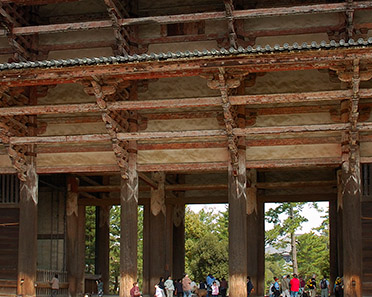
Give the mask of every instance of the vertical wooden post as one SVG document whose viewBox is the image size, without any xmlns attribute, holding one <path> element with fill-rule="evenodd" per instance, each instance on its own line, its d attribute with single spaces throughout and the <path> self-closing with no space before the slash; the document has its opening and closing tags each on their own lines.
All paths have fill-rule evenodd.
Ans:
<svg viewBox="0 0 372 297">
<path fill-rule="evenodd" d="M 258 264 L 257 265 L 258 269 L 257 270 L 257 285 L 256 292 L 257 296 L 265 296 L 265 223 L 264 208 L 264 204 L 262 201 L 258 201 L 257 206 L 258 227 L 257 231 L 258 233 L 257 238 L 258 236 L 257 243 L 258 244 L 257 251 L 258 249 L 257 260 Z"/>
<path fill-rule="evenodd" d="M 238 141 L 238 157 L 238 172 L 234 172 L 231 159 L 228 168 L 228 190 L 229 212 L 229 266 L 230 296 L 246 296 L 247 261 L 247 217 L 246 208 L 247 204 L 246 189 L 247 180 L 246 173 L 246 159 L 245 138 L 241 137 Z M 241 128 L 245 126 L 245 106 L 239 106 L 238 109 L 237 126 Z M 244 83 L 240 86 L 244 89 Z M 231 157 L 233 152 L 231 151 L 230 156 Z"/>
<path fill-rule="evenodd" d="M 109 225 L 110 211 L 110 206 L 102 206 L 97 208 L 97 222 L 96 231 L 97 229 L 96 238 L 96 260 L 97 258 L 96 267 L 96 274 L 100 274 L 102 279 L 104 292 L 105 294 L 109 294 L 109 235 L 110 229 Z"/>
<path fill-rule="evenodd" d="M 150 216 L 151 214 L 150 203 L 146 203 L 145 205 L 144 203 L 143 225 L 143 282 L 142 289 L 143 295 L 151 295 L 150 286 L 150 252 L 151 248 L 150 237 Z"/>
<path fill-rule="evenodd" d="M 70 296 L 74 297 L 84 293 L 84 278 L 85 256 L 85 207 L 78 207 L 78 180 L 75 178 L 70 176 L 67 180 L 67 185 L 66 218 L 66 262 L 69 286 L 69 292 Z"/>
<path fill-rule="evenodd" d="M 82 205 L 78 205 L 77 232 L 77 254 L 76 259 L 77 257 L 76 278 L 76 290 L 77 296 L 83 296 L 85 289 L 85 250 L 86 220 L 86 207 Z"/>
<path fill-rule="evenodd" d="M 165 258 L 166 260 L 165 251 L 165 240 L 166 218 L 162 211 L 156 215 L 150 213 L 150 240 L 151 244 L 150 255 L 150 292 L 152 292 L 154 285 L 158 283 L 161 276 L 165 277 Z"/>
<path fill-rule="evenodd" d="M 120 234 L 120 297 L 129 297 L 133 282 L 137 281 L 137 243 L 138 235 L 137 231 L 138 227 L 138 184 L 137 161 L 137 154 L 131 152 L 129 155 L 129 160 L 128 179 L 121 179 L 121 190 L 120 194 L 121 208 L 121 221 L 120 225 L 121 229 Z"/>
<path fill-rule="evenodd" d="M 173 268 L 173 225 L 173 214 L 174 206 L 170 204 L 166 204 L 166 216 L 165 237 L 165 273 L 164 277 L 166 278 L 168 276 L 172 274 Z"/>
<path fill-rule="evenodd" d="M 36 283 L 37 257 L 37 215 L 38 193 L 38 175 L 37 177 L 35 166 L 33 165 L 28 165 L 28 169 L 26 175 L 26 181 L 21 182 L 20 197 L 19 238 L 17 289 L 17 294 L 24 296 L 36 296 L 35 281 Z"/>
<path fill-rule="evenodd" d="M 260 222 L 259 223 L 258 219 L 257 192 L 255 187 L 257 178 L 256 175 L 257 175 L 256 170 L 251 169 L 248 174 L 247 191 L 247 251 L 248 249 L 247 258 L 247 273 L 250 277 L 251 281 L 255 288 L 259 287 L 258 286 L 258 249 L 259 245 L 258 241 L 259 239 L 258 235 Z M 250 295 L 255 296 L 257 291 L 257 289 Z"/>
<path fill-rule="evenodd" d="M 353 75 L 352 80 L 353 96 L 350 101 L 349 109 L 349 115 L 350 129 L 344 136 L 343 142 L 345 149 L 343 149 L 343 158 L 341 178 L 343 187 L 342 188 L 343 220 L 343 247 L 344 255 L 343 259 L 344 269 L 343 273 L 344 277 L 344 297 L 362 297 L 362 241 L 361 218 L 361 187 L 360 164 L 360 157 L 359 134 L 357 126 L 359 106 L 359 90 L 360 82 L 359 59 L 353 60 Z"/>
<path fill-rule="evenodd" d="M 330 280 L 331 286 L 334 284 L 336 277 L 340 275 L 338 271 L 338 265 L 337 260 L 338 262 L 337 239 L 337 228 L 338 230 L 337 221 L 337 201 L 330 201 L 329 204 L 329 231 L 330 253 Z"/>
<path fill-rule="evenodd" d="M 176 204 L 175 207 L 175 212 L 176 212 L 173 216 L 174 221 L 173 232 L 173 278 L 182 278 L 183 274 L 185 271 L 185 226 L 184 222 L 185 210 L 185 204 Z M 177 218 L 175 218 L 177 212 Z"/>
<path fill-rule="evenodd" d="M 360 297 L 362 293 L 362 244 L 361 219 L 360 190 L 360 183 L 355 183 L 358 179 L 360 182 L 359 168 L 352 173 L 343 167 L 343 181 L 344 186 L 343 205 L 343 254 L 344 252 L 343 260 L 344 270 L 343 268 L 344 284 L 345 287 L 344 292 L 344 297 Z"/>
</svg>

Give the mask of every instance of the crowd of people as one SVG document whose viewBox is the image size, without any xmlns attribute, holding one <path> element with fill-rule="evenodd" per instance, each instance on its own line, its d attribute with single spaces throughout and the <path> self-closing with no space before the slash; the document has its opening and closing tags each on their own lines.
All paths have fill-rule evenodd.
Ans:
<svg viewBox="0 0 372 297">
<path fill-rule="evenodd" d="M 333 292 L 336 297 L 343 297 L 343 279 L 338 276 L 332 289 L 330 283 L 325 275 L 323 277 L 318 283 L 316 279 L 316 275 L 314 275 L 306 281 L 301 277 L 299 277 L 294 273 L 291 279 L 290 275 L 283 276 L 283 279 L 279 282 L 278 278 L 274 276 L 274 282 L 270 285 L 269 291 L 270 297 L 315 297 L 319 290 L 321 297 L 327 297 Z"/>
<path fill-rule="evenodd" d="M 228 288 L 228 283 L 224 277 L 220 280 L 215 278 L 212 274 L 208 274 L 205 281 L 203 280 L 198 282 L 192 281 L 186 273 L 182 279 L 173 280 L 170 275 L 165 281 L 164 277 L 161 277 L 159 283 L 155 285 L 155 297 L 191 297 L 194 292 L 197 296 L 204 297 L 218 297 L 216 296 L 226 297 L 227 292 Z M 131 295 L 131 297 L 137 297 L 132 295 Z"/>
<path fill-rule="evenodd" d="M 327 297 L 333 292 L 336 297 L 343 297 L 343 279 L 339 276 L 335 281 L 333 288 L 331 288 L 330 283 L 325 275 L 318 283 L 314 275 L 306 281 L 302 278 L 293 273 L 292 277 L 286 275 L 280 280 L 276 276 L 269 288 L 269 297 L 311 297 L 320 296 L 316 293 L 319 292 L 321 297 Z M 228 283 L 224 277 L 220 280 L 215 278 L 212 274 L 208 274 L 205 281 L 202 280 L 198 283 L 192 281 L 186 273 L 182 279 L 173 280 L 171 276 L 166 279 L 162 276 L 159 281 L 155 286 L 155 297 L 191 297 L 194 292 L 199 297 L 227 297 Z M 130 291 L 130 297 L 141 297 L 142 295 L 136 281 Z M 251 296 L 254 289 L 253 283 L 248 275 L 246 285 L 247 297 Z M 97 296 L 102 296 L 102 283 L 99 279 L 97 283 L 99 295 Z M 58 275 L 50 283 L 58 282 Z M 55 292 L 53 289 L 52 296 L 55 296 Z"/>
</svg>

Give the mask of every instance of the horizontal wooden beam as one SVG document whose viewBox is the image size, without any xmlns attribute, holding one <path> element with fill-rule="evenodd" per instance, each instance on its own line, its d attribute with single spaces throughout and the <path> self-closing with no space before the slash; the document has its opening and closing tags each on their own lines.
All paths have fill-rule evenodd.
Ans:
<svg viewBox="0 0 372 297">
<path fill-rule="evenodd" d="M 245 19 L 263 17 L 285 16 L 306 14 L 311 13 L 327 13 L 344 12 L 349 9 L 355 10 L 372 8 L 372 3 L 369 1 L 360 1 L 358 2 L 353 2 L 351 6 L 346 3 L 320 4 L 301 6 L 264 8 L 260 9 L 240 10 L 236 10 L 232 12 L 232 17 L 235 19 Z M 210 12 L 187 14 L 160 16 L 154 16 L 134 18 L 127 18 L 118 20 L 118 24 L 122 26 L 129 26 L 147 24 L 151 23 L 164 24 L 180 23 L 195 22 L 213 20 L 225 20 L 226 16 L 225 12 Z M 25 27 L 17 27 L 13 29 L 13 33 L 17 35 L 26 35 L 65 32 L 83 30 L 109 28 L 112 26 L 111 21 L 108 21 L 94 21 L 74 23 L 31 26 Z M 5 31 L 1 34 L 5 35 Z"/>
<path fill-rule="evenodd" d="M 294 182 L 258 182 L 256 187 L 260 189 L 276 189 L 311 188 L 332 187 L 337 186 L 336 181 L 296 181 Z M 227 182 L 222 184 L 169 184 L 165 185 L 165 191 L 199 191 L 222 190 L 227 190 L 228 188 Z M 99 193 L 108 192 L 120 192 L 120 185 L 108 185 L 104 186 L 80 186 L 78 189 L 79 192 L 94 193 L 101 192 Z M 148 191 L 151 189 L 148 187 L 142 187 L 139 191 Z"/>
<path fill-rule="evenodd" d="M 313 194 L 308 194 L 280 195 L 260 196 L 259 199 L 266 203 L 281 202 L 309 202 L 328 201 L 333 201 L 337 199 L 337 194 L 335 193 L 323 194 L 325 193 L 311 193 Z"/>
<path fill-rule="evenodd" d="M 314 194 L 288 195 L 274 195 L 266 196 L 262 195 L 258 196 L 259 200 L 265 203 L 282 202 L 306 202 L 329 201 L 333 201 L 337 199 L 337 194 L 333 193 L 312 193 Z M 166 197 L 166 203 L 177 203 L 181 202 L 185 204 L 227 204 L 228 200 L 227 195 L 215 196 L 217 195 L 208 195 L 206 196 L 193 196 L 182 198 Z M 79 198 L 78 202 L 79 205 L 92 206 L 99 206 L 120 205 L 120 198 L 91 199 L 83 198 Z M 139 198 L 139 205 L 147 204 L 150 198 Z"/>
<path fill-rule="evenodd" d="M 338 101 L 348 99 L 352 97 L 352 90 L 343 90 L 314 92 L 292 93 L 262 94 L 258 95 L 240 95 L 230 96 L 229 98 L 232 105 L 246 105 L 269 104 L 300 103 L 332 101 Z M 121 101 L 107 103 L 107 109 L 111 111 L 118 110 L 134 110 L 157 109 L 179 108 L 208 107 L 220 106 L 220 97 L 199 97 L 197 98 L 159 99 L 155 100 Z M 0 108 L 0 116 L 33 115 L 62 114 L 63 113 L 96 113 L 101 111 L 96 103 L 84 103 L 82 104 L 69 104 L 49 105 L 10 107 Z M 372 98 L 372 89 L 360 89 L 360 99 Z"/>
<path fill-rule="evenodd" d="M 217 72 L 219 68 L 223 67 L 228 74 L 229 71 L 262 72 L 284 71 L 314 69 L 324 69 L 329 68 L 331 64 L 347 60 L 360 59 L 361 61 L 365 60 L 372 59 L 372 52 L 370 47 L 340 47 L 324 50 L 288 51 L 269 53 L 252 53 L 243 55 L 232 55 L 213 57 L 205 57 L 185 59 L 172 59 L 161 61 L 131 62 L 115 64 L 97 65 L 75 66 L 59 68 L 48 68 L 48 71 L 42 68 L 34 68 L 7 70 L 1 71 L 2 78 L 0 84 L 9 87 L 71 83 L 76 83 L 84 79 L 91 79 L 92 76 L 98 76 L 123 77 L 127 80 L 149 79 L 171 77 L 183 77 L 204 75 L 208 75 L 212 72 Z"/>
<path fill-rule="evenodd" d="M 299 125 L 285 126 L 255 127 L 245 128 L 234 128 L 233 131 L 236 136 L 262 135 L 291 133 L 318 132 L 343 131 L 348 129 L 350 125 L 349 123 L 340 123 L 338 124 Z M 117 133 L 117 139 L 126 141 L 137 140 L 175 139 L 184 138 L 226 137 L 226 133 L 225 130 L 189 130 L 187 131 L 172 131 L 160 132 L 156 131 L 152 132 L 139 132 Z M 89 135 L 78 135 L 56 136 L 41 136 L 19 137 L 10 137 L 10 143 L 15 145 L 24 144 L 42 144 L 61 143 L 65 144 L 72 143 L 83 143 L 104 142 L 112 140 L 108 134 L 91 134 Z M 363 123 L 357 125 L 361 127 L 362 131 L 370 131 L 372 128 L 372 123 Z"/>
</svg>

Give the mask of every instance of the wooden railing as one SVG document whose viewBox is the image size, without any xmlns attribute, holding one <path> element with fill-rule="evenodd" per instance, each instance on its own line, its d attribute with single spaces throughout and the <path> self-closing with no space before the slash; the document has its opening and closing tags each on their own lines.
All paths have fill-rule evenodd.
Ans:
<svg viewBox="0 0 372 297">
<path fill-rule="evenodd" d="M 0 175 L 0 203 L 5 204 L 15 204 L 19 203 L 19 180 L 16 175 L 2 174 L 4 175 Z"/>
<path fill-rule="evenodd" d="M 53 278 L 55 274 L 58 274 L 58 277 L 60 285 L 60 289 L 58 291 L 58 295 L 56 296 L 68 296 L 68 289 L 67 272 L 65 271 L 58 271 L 52 270 L 38 269 L 37 272 L 36 291 L 36 295 L 42 297 L 47 297 L 51 296 L 51 287 L 50 282 L 52 278 Z"/>
</svg>

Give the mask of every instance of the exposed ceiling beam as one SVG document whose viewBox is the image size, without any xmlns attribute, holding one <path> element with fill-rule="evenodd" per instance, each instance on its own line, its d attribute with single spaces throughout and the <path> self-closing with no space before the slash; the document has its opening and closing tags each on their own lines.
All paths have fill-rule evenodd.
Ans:
<svg viewBox="0 0 372 297">
<path fill-rule="evenodd" d="M 253 105 L 274 104 L 297 103 L 322 102 L 331 101 L 339 101 L 347 99 L 352 96 L 352 90 L 342 90 L 298 93 L 282 93 L 270 94 L 248 95 L 230 95 L 229 100 L 231 105 Z M 157 109 L 203 107 L 207 106 L 216 107 L 221 106 L 221 97 L 200 97 L 196 98 L 163 99 L 149 100 L 107 102 L 107 109 L 111 111 L 116 110 L 134 110 Z M 95 103 L 84 103 L 80 104 L 63 104 L 53 105 L 23 106 L 21 110 L 19 107 L 8 107 L 0 109 L 0 116 L 35 115 L 39 115 L 71 113 L 95 113 L 100 112 L 99 106 Z M 372 89 L 360 89 L 360 98 L 372 98 Z"/>
<path fill-rule="evenodd" d="M 353 2 L 351 6 L 344 2 L 343 3 L 321 4 L 301 6 L 267 8 L 247 10 L 236 10 L 232 12 L 232 17 L 235 19 L 242 19 L 262 17 L 284 16 L 297 15 L 312 13 L 324 13 L 345 12 L 349 9 L 368 9 L 372 8 L 372 4 L 371 1 L 359 1 L 357 2 Z M 159 16 L 119 19 L 117 23 L 121 26 L 128 26 L 152 23 L 165 24 L 193 22 L 212 20 L 223 20 L 227 17 L 225 12 L 206 12 L 204 13 L 183 14 L 177 15 Z M 88 22 L 34 26 L 15 28 L 14 34 L 21 35 L 25 35 L 37 33 L 52 33 L 92 29 L 110 28 L 112 25 L 112 21 L 92 21 Z"/>
</svg>

